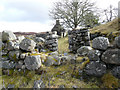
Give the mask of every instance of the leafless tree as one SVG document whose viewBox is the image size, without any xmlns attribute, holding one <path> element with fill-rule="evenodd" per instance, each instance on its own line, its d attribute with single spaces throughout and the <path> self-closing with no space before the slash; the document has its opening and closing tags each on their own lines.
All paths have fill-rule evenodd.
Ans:
<svg viewBox="0 0 120 90">
<path fill-rule="evenodd" d="M 115 18 L 118 17 L 118 8 L 114 8 L 111 4 L 109 7 L 109 8 L 103 10 L 106 18 L 106 22 L 110 22 L 111 21 Z"/>
<path fill-rule="evenodd" d="M 63 25 L 64 25 L 68 28 L 73 28 L 71 29 L 77 28 L 77 27 L 82 25 L 84 21 L 86 15 L 91 12 L 94 12 L 95 7 L 95 3 L 92 3 L 88 0 L 64 0 L 60 2 L 55 2 L 54 5 L 53 9 L 50 10 L 50 14 L 49 15 L 54 19 L 58 19 L 62 21 Z"/>
</svg>

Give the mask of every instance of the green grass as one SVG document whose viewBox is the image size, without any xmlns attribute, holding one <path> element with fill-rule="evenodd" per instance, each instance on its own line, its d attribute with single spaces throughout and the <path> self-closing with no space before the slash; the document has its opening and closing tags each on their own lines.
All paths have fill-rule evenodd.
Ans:
<svg viewBox="0 0 120 90">
<path fill-rule="evenodd" d="M 118 24 L 118 18 L 115 18 L 114 20 L 105 24 L 103 24 L 99 26 L 95 27 L 92 29 L 90 29 L 90 33 L 100 32 L 104 34 L 110 34 L 108 33 L 113 32 L 113 34 L 119 34 L 120 36 L 120 30 L 119 32 L 120 26 Z"/>
<path fill-rule="evenodd" d="M 64 37 L 66 38 L 59 38 L 58 41 L 58 51 L 61 53 L 68 53 L 69 52 L 68 45 L 69 47 L 68 41 L 68 37 Z"/>
</svg>

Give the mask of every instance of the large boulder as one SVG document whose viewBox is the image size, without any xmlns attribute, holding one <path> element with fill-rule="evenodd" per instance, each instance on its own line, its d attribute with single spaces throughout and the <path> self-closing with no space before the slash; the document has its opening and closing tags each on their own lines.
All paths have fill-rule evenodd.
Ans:
<svg viewBox="0 0 120 90">
<path fill-rule="evenodd" d="M 20 44 L 20 48 L 23 50 L 28 51 L 33 51 L 36 45 L 36 44 L 32 39 L 26 38 L 25 39 L 24 38 Z"/>
<path fill-rule="evenodd" d="M 99 77 L 106 73 L 106 65 L 102 62 L 95 61 L 91 61 L 91 62 L 87 64 L 84 70 L 84 72 L 88 75 L 95 76 Z"/>
<path fill-rule="evenodd" d="M 101 53 L 99 50 L 91 50 L 90 52 L 89 50 L 87 57 L 88 55 L 89 60 L 96 60 L 94 61 L 100 60 L 99 55 L 100 57 Z"/>
<path fill-rule="evenodd" d="M 94 39 L 93 39 L 92 43 L 92 47 L 95 49 L 102 50 L 106 50 L 108 48 L 109 42 L 108 38 L 104 37 L 98 37 Z"/>
<path fill-rule="evenodd" d="M 77 54 L 80 56 L 85 56 L 89 54 L 87 53 L 93 49 L 89 46 L 84 46 L 80 47 L 77 51 Z"/>
<path fill-rule="evenodd" d="M 8 53 L 10 60 L 15 60 L 13 61 L 19 60 L 19 58 L 21 53 L 22 52 L 18 50 L 16 51 L 11 51 Z"/>
<path fill-rule="evenodd" d="M 40 68 L 41 64 L 41 62 L 40 55 L 36 55 L 38 56 L 27 56 L 24 61 L 25 65 L 28 70 L 35 70 L 39 68 Z"/>
<path fill-rule="evenodd" d="M 112 73 L 115 77 L 120 79 L 120 66 L 116 66 L 118 67 L 114 67 L 111 72 L 112 72 Z"/>
<path fill-rule="evenodd" d="M 120 49 L 109 49 L 107 50 L 103 53 L 101 58 L 103 62 L 104 61 L 105 63 L 112 64 L 120 65 Z"/>
<path fill-rule="evenodd" d="M 119 49 L 120 47 L 120 36 L 118 37 L 116 37 L 115 40 L 115 44 Z"/>
<path fill-rule="evenodd" d="M 14 33 L 10 31 L 3 31 L 2 34 L 2 41 L 5 42 L 3 41 L 7 42 L 6 41 L 16 40 L 17 39 Z"/>
</svg>

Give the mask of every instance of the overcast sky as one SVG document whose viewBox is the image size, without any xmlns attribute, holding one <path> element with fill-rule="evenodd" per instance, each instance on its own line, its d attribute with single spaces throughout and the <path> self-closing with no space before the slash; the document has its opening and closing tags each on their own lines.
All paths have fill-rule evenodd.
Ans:
<svg viewBox="0 0 120 90">
<path fill-rule="evenodd" d="M 52 8 L 53 2 L 58 1 L 60 0 L 0 0 L 0 31 L 6 30 L 10 30 L 15 32 L 19 31 L 28 32 L 39 32 L 50 31 L 52 29 L 53 25 L 53 23 L 56 21 L 51 20 L 48 14 L 49 14 L 49 10 Z M 118 7 L 118 3 L 120 0 L 90 0 L 96 2 L 96 6 L 100 8 L 107 8 L 110 4 L 114 6 L 114 7 Z"/>
</svg>

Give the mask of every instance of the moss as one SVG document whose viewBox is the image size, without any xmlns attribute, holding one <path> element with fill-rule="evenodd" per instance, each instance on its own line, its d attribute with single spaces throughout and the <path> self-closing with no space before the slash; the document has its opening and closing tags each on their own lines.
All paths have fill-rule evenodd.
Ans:
<svg viewBox="0 0 120 90">
<path fill-rule="evenodd" d="M 101 79 L 103 83 L 103 86 L 109 88 L 118 88 L 118 79 L 114 77 L 111 73 L 106 73 L 108 74 L 104 74 L 104 75 Z"/>
<path fill-rule="evenodd" d="M 80 67 L 80 69 L 83 69 L 86 65 L 87 64 L 91 61 L 88 59 L 82 63 Z"/>
</svg>

